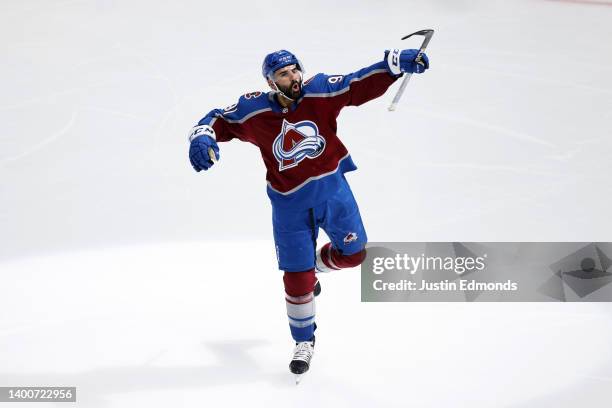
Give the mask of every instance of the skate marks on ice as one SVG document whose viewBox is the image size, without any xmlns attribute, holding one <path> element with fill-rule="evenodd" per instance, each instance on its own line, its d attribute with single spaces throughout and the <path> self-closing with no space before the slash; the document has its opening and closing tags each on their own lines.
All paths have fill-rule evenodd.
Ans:
<svg viewBox="0 0 612 408">
<path fill-rule="evenodd" d="M 32 116 L 32 112 L 42 112 L 36 116 L 46 115 L 55 112 L 55 117 L 59 113 L 71 115 L 68 123 L 48 137 L 49 129 L 21 127 L 15 133 L 4 136 L 11 140 L 18 139 L 19 133 L 28 134 L 21 139 L 27 140 L 28 147 L 22 148 L 21 152 L 0 156 L 0 166 L 20 160 L 46 147 L 66 135 L 79 136 L 73 129 L 78 116 L 90 110 L 96 114 L 96 123 L 114 124 L 117 117 L 130 119 L 148 128 L 153 128 L 151 140 L 158 146 L 164 132 L 171 132 L 167 127 L 176 127 L 182 102 L 176 84 L 156 61 L 143 53 L 117 42 L 102 55 L 94 58 L 84 57 L 72 63 L 68 57 L 64 65 L 62 75 L 70 76 L 71 81 L 57 89 L 38 94 L 23 96 L 0 105 L 0 115 L 23 117 Z M 160 112 L 143 112 L 117 107 L 116 101 L 136 102 L 139 97 L 138 90 L 133 88 L 131 95 L 126 93 L 134 83 L 141 83 L 145 80 L 150 81 L 150 89 L 156 89 L 167 92 L 168 98 L 161 94 L 159 99 L 170 99 L 171 105 Z M 87 137 L 104 136 L 115 133 L 110 125 L 89 127 Z M 113 70 L 118 61 L 123 62 L 126 66 L 142 68 L 138 72 Z M 100 98 L 97 92 L 103 91 L 110 95 L 108 99 Z M 73 101 L 81 101 L 67 112 L 64 108 L 74 104 Z M 41 43 L 37 47 L 51 47 L 56 45 Z M 38 76 L 45 77 L 51 74 L 40 72 Z M 111 70 L 112 76 L 104 75 L 106 70 Z M 36 137 L 46 136 L 37 142 Z M 83 115 L 82 120 L 87 120 L 87 115 Z"/>
<path fill-rule="evenodd" d="M 77 111 L 73 111 L 70 118 L 66 124 L 59 130 L 55 132 L 50 135 L 26 150 L 12 156 L 4 157 L 5 158 L 0 157 L 0 167 L 8 163 L 17 161 L 24 158 L 54 142 L 61 137 L 69 132 L 73 127 L 76 121 L 77 115 Z"/>
<path fill-rule="evenodd" d="M 555 144 L 523 132 L 516 131 L 503 126 L 496 125 L 482 120 L 470 118 L 466 115 L 450 114 L 452 113 L 437 111 L 439 112 L 412 107 L 411 109 L 414 113 L 434 119 L 445 120 L 451 122 L 481 129 L 487 132 L 482 133 L 485 135 L 498 134 L 513 139 L 552 148 L 558 148 Z"/>
<path fill-rule="evenodd" d="M 206 342 L 202 343 L 213 355 L 216 361 L 214 365 L 196 366 L 154 366 L 155 361 L 166 351 L 161 350 L 142 364 L 127 366 L 102 367 L 80 372 L 66 373 L 41 372 L 28 374 L 0 373 L 0 384 L 38 385 L 42 384 L 57 385 L 70 384 L 77 387 L 77 402 L 83 406 L 92 407 L 103 407 L 110 406 L 114 395 L 122 393 L 172 391 L 180 393 L 180 389 L 190 389 L 195 390 L 213 387 L 265 382 L 278 383 L 278 375 L 267 372 L 252 358 L 251 353 L 257 352 L 257 348 L 268 345 L 269 341 L 258 339 L 251 340 Z"/>
<path fill-rule="evenodd" d="M 72 373 L 37 372 L 24 374 L 0 373 L 0 384 L 41 385 L 69 385 L 77 387 L 77 403 L 81 406 L 97 408 L 125 405 L 122 397 L 127 396 L 132 401 L 150 401 L 160 393 L 165 402 L 170 392 L 172 400 L 184 398 L 192 403 L 215 403 L 222 407 L 224 401 L 218 399 L 219 393 L 205 391 L 213 388 L 229 390 L 233 393 L 225 402 L 250 401 L 253 406 L 264 406 L 264 393 L 290 398 L 296 389 L 295 376 L 289 372 L 285 364 L 270 363 L 276 367 L 264 367 L 252 358 L 252 353 L 256 353 L 259 347 L 270 347 L 270 341 L 258 339 L 248 339 L 237 341 L 219 341 L 202 343 L 213 355 L 217 362 L 212 365 L 195 366 L 183 365 L 173 365 L 155 366 L 156 361 L 169 350 L 161 349 L 141 364 L 103 367 Z M 304 392 L 304 404 L 294 406 L 310 406 L 313 402 L 324 404 L 330 400 L 362 406 L 375 406 L 381 402 L 346 381 L 326 375 L 324 371 L 315 369 L 301 375 L 298 392 Z M 270 389 L 254 393 L 250 392 L 248 387 L 258 384 Z M 148 405 L 154 407 L 164 405 L 161 401 Z M 315 386 L 318 394 L 312 395 Z"/>
</svg>

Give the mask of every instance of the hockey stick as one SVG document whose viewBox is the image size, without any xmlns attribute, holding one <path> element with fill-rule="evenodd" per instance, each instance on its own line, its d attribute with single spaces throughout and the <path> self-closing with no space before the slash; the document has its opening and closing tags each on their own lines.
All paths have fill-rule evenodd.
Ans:
<svg viewBox="0 0 612 408">
<path fill-rule="evenodd" d="M 414 62 L 421 63 L 421 57 L 430 41 L 435 31 L 431 29 L 424 29 L 405 36 L 400 40 L 404 40 L 412 36 L 417 35 L 422 35 L 425 37 L 417 55 Z M 394 111 L 413 73 L 407 73 L 402 82 L 391 104 L 388 109 L 390 111 Z"/>
</svg>

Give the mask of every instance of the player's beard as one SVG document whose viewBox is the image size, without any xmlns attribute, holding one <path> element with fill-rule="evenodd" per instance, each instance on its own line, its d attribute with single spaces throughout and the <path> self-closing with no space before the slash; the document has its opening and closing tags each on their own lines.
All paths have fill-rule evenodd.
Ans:
<svg viewBox="0 0 612 408">
<path fill-rule="evenodd" d="M 287 87 L 282 87 L 277 85 L 277 86 L 282 93 L 286 96 L 294 100 L 296 100 L 300 95 L 302 87 L 302 83 L 301 80 L 299 81 L 292 81 L 292 83 Z M 297 83 L 297 88 L 296 86 L 294 90 L 294 87 Z"/>
</svg>

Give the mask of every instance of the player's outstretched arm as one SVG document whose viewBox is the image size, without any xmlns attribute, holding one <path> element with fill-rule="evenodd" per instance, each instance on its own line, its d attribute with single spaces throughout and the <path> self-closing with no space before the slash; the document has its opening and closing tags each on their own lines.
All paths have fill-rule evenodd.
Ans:
<svg viewBox="0 0 612 408">
<path fill-rule="evenodd" d="M 208 125 L 197 125 L 190 131 L 189 138 L 190 145 L 189 152 L 189 156 L 191 164 L 195 171 L 208 170 L 214 163 L 220 159 L 219 148 L 216 141 L 214 129 Z"/>
<path fill-rule="evenodd" d="M 419 50 L 408 49 L 385 51 L 384 56 L 379 62 L 346 75 L 331 75 L 319 74 L 313 78 L 313 93 L 325 94 L 330 95 L 340 110 L 345 106 L 358 106 L 383 95 L 392 84 L 405 73 L 422 73 L 429 68 L 429 60 L 426 54 L 422 54 L 420 62 L 415 61 Z"/>
<path fill-rule="evenodd" d="M 238 102 L 223 109 L 214 109 L 204 116 L 189 133 L 190 148 L 189 153 L 190 162 L 196 171 L 207 170 L 220 158 L 218 143 L 227 142 L 235 138 L 245 142 L 256 143 L 245 125 L 245 121 L 268 106 L 267 94 L 260 92 L 250 92 L 240 97 Z"/>
</svg>

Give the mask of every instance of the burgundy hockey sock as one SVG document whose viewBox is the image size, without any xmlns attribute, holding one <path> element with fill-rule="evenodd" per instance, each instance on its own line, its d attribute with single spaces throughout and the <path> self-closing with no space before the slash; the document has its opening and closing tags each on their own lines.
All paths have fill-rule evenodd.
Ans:
<svg viewBox="0 0 612 408">
<path fill-rule="evenodd" d="M 312 269 L 304 272 L 285 272 L 283 278 L 286 295 L 286 305 L 290 328 L 292 336 L 296 342 L 308 341 L 313 337 L 315 328 L 315 300 L 313 291 L 316 282 L 315 271 Z"/>
<path fill-rule="evenodd" d="M 366 256 L 366 252 L 365 248 L 361 251 L 350 255 L 344 255 L 332 247 L 331 243 L 326 243 L 321 249 L 317 257 L 318 269 L 324 269 L 319 267 L 319 266 L 328 268 L 330 270 L 337 270 L 339 269 L 355 267 L 361 264 L 364 260 Z M 323 272 L 328 272 L 325 270 L 319 270 Z M 322 261 L 323 265 L 319 265 Z"/>
</svg>

